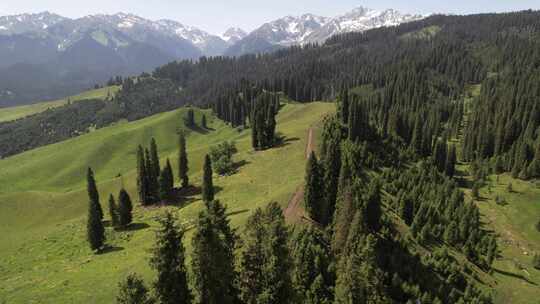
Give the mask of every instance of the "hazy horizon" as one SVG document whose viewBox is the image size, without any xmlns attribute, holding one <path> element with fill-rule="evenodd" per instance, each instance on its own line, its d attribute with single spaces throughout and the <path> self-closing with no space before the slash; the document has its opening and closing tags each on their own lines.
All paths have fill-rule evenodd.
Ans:
<svg viewBox="0 0 540 304">
<path fill-rule="evenodd" d="M 231 27 L 238 27 L 248 32 L 252 31 L 264 23 L 289 15 L 295 16 L 307 13 L 328 17 L 340 15 L 361 6 L 376 10 L 395 9 L 403 13 L 420 14 L 442 13 L 447 14 L 467 14 L 497 12 L 506 12 L 530 9 L 540 9 L 540 1 L 525 0 L 512 2 L 499 0 L 493 1 L 484 0 L 476 1 L 466 1 L 456 0 L 451 3 L 435 3 L 425 0 L 401 1 L 373 1 L 337 0 L 330 5 L 324 0 L 300 0 L 293 3 L 282 0 L 277 0 L 267 3 L 255 3 L 245 0 L 232 0 L 225 3 L 212 0 L 201 0 L 194 2 L 174 2 L 163 0 L 156 0 L 150 8 L 147 1 L 134 0 L 118 0 L 113 3 L 103 0 L 94 0 L 92 7 L 82 5 L 64 0 L 50 0 L 45 2 L 39 2 L 35 0 L 4 0 L 0 5 L 0 15 L 11 15 L 27 13 L 38 13 L 46 11 L 70 18 L 78 18 L 89 15 L 100 14 L 115 14 L 120 12 L 128 14 L 133 14 L 150 20 L 169 19 L 174 20 L 186 25 L 193 26 L 218 36 Z"/>
</svg>

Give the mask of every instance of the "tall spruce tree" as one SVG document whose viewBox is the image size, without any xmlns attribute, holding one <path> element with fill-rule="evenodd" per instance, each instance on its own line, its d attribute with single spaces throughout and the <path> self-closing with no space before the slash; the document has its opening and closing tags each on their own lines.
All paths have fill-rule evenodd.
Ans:
<svg viewBox="0 0 540 304">
<path fill-rule="evenodd" d="M 322 218 L 321 212 L 324 203 L 322 173 L 315 152 L 312 151 L 310 156 L 306 167 L 305 182 L 305 188 L 304 201 L 306 209 L 313 220 L 320 222 Z"/>
<path fill-rule="evenodd" d="M 151 139 L 150 150 L 150 159 L 153 169 L 153 174 L 158 178 L 161 172 L 159 158 L 157 144 L 154 137 Z"/>
<path fill-rule="evenodd" d="M 283 303 L 292 303 L 294 294 L 291 278 L 291 270 L 292 264 L 290 257 L 288 243 L 289 234 L 282 211 L 277 203 L 271 203 L 264 209 L 257 209 L 253 215 L 249 218 L 246 226 L 244 246 L 240 260 L 240 284 L 242 301 L 249 304 L 262 303 L 274 304 Z"/>
<path fill-rule="evenodd" d="M 173 191 L 174 185 L 174 178 L 171 165 L 169 159 L 166 160 L 166 164 L 165 166 L 161 172 L 160 177 L 160 197 L 162 201 L 170 201 L 172 198 Z"/>
<path fill-rule="evenodd" d="M 188 287 L 187 270 L 185 264 L 185 250 L 182 241 L 184 235 L 183 230 L 176 225 L 174 216 L 168 211 L 160 221 L 160 227 L 156 234 L 156 242 L 153 249 L 153 253 L 150 262 L 151 267 L 157 272 L 157 278 L 153 285 L 160 303 L 167 304 L 175 304 L 177 303 L 188 304 L 192 302 L 192 297 L 191 292 Z"/>
<path fill-rule="evenodd" d="M 201 126 L 203 129 L 207 129 L 208 128 L 207 125 L 207 121 L 206 116 L 207 115 L 203 114 L 201 120 Z"/>
<path fill-rule="evenodd" d="M 445 167 L 445 172 L 447 176 L 452 177 L 453 177 L 455 172 L 456 156 L 456 149 L 454 145 L 451 145 L 448 151 L 447 156 Z"/>
<path fill-rule="evenodd" d="M 320 223 L 325 226 L 331 223 L 335 209 L 339 176 L 341 169 L 341 143 L 343 135 L 343 131 L 339 121 L 335 117 L 325 118 L 323 130 L 321 149 L 321 164 L 324 171 L 324 205 L 321 211 L 321 219 Z M 353 115 L 349 112 L 349 116 Z"/>
<path fill-rule="evenodd" d="M 212 174 L 213 176 L 212 165 L 211 160 L 209 155 L 208 154 L 205 156 L 205 160 L 203 170 L 202 197 L 203 201 L 208 204 L 214 200 L 214 194 L 213 179 Z"/>
<path fill-rule="evenodd" d="M 196 225 L 196 231 L 192 239 L 193 254 L 191 261 L 193 277 L 193 283 L 195 298 L 195 303 L 206 304 L 216 304 L 221 303 L 225 304 L 238 303 L 238 292 L 235 286 L 236 276 L 234 261 L 235 238 L 225 214 L 225 208 L 221 205 L 219 201 L 215 201 L 199 214 Z"/>
<path fill-rule="evenodd" d="M 155 167 L 151 159 L 150 151 L 147 148 L 145 151 L 145 165 L 148 178 L 148 192 L 147 199 L 148 203 L 153 204 L 159 202 L 159 175 L 160 174 L 156 175 Z"/>
<path fill-rule="evenodd" d="M 292 247 L 291 254 L 293 262 L 292 280 L 297 294 L 299 303 L 320 304 L 333 303 L 333 291 L 335 276 L 332 270 L 333 257 L 330 250 L 329 241 L 324 233 L 317 229 L 310 227 L 308 228 L 302 228 L 295 236 L 291 243 Z"/>
<path fill-rule="evenodd" d="M 99 194 L 94 176 L 93 170 L 90 168 L 88 168 L 87 175 L 87 190 L 89 198 L 90 201 L 95 203 L 97 208 L 100 220 L 103 220 L 103 211 L 100 203 Z"/>
<path fill-rule="evenodd" d="M 124 281 L 119 284 L 119 293 L 116 298 L 116 304 L 151 304 L 155 303 L 149 294 L 149 290 L 145 285 L 143 280 L 139 276 L 135 274 L 129 274 Z"/>
<path fill-rule="evenodd" d="M 132 221 L 132 211 L 133 207 L 131 199 L 129 195 L 125 189 L 121 189 L 119 193 L 119 197 L 118 201 L 119 201 L 118 207 L 119 221 L 119 225 L 124 228 L 128 226 Z"/>
<path fill-rule="evenodd" d="M 186 149 L 186 143 L 185 132 L 181 131 L 179 135 L 179 157 L 178 162 L 179 180 L 180 178 L 182 188 L 188 187 L 189 183 L 188 172 L 189 168 L 188 165 L 188 161 Z"/>
<path fill-rule="evenodd" d="M 146 205 L 150 203 L 148 200 L 149 196 L 149 177 L 146 168 L 145 154 L 143 149 L 141 145 L 139 145 L 137 151 L 137 180 L 138 194 L 139 200 L 142 205 Z"/>
<path fill-rule="evenodd" d="M 90 247 L 93 251 L 100 251 L 104 245 L 105 239 L 105 231 L 102 220 L 103 214 L 99 203 L 99 199 L 92 170 L 89 167 L 88 172 L 88 179 L 87 177 L 88 185 L 89 203 L 88 207 L 87 228 L 87 239 L 89 243 Z"/>
<path fill-rule="evenodd" d="M 119 226 L 119 217 L 118 206 L 117 206 L 113 195 L 111 194 L 110 193 L 109 200 L 109 212 L 111 220 L 111 225 L 112 227 L 116 227 Z"/>
</svg>

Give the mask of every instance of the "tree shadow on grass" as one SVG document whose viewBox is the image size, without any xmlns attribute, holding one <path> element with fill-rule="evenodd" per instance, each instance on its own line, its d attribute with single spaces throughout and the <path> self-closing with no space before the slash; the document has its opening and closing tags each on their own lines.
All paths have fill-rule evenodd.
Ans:
<svg viewBox="0 0 540 304">
<path fill-rule="evenodd" d="M 277 135 L 274 142 L 273 148 L 277 148 L 282 147 L 289 145 L 293 142 L 298 141 L 301 139 L 297 137 L 291 137 L 289 138 L 285 136 L 281 135 Z"/>
<path fill-rule="evenodd" d="M 117 252 L 124 250 L 124 247 L 109 245 L 108 245 L 100 251 L 99 254 L 106 254 L 110 253 Z"/>
<path fill-rule="evenodd" d="M 226 214 L 228 217 L 244 213 L 251 211 L 248 209 L 240 209 L 242 210 L 238 210 L 229 212 Z"/>
<path fill-rule="evenodd" d="M 237 172 L 240 168 L 248 164 L 250 164 L 251 163 L 245 160 L 240 160 L 242 161 L 234 162 L 233 165 L 233 172 Z"/>
<path fill-rule="evenodd" d="M 148 224 L 144 223 L 132 223 L 126 227 L 122 229 L 119 230 L 123 231 L 136 231 L 146 229 L 150 227 Z"/>
<path fill-rule="evenodd" d="M 528 283 L 536 286 L 538 284 L 534 282 L 529 280 L 529 279 L 522 275 L 509 272 L 501 270 L 496 268 L 492 268 L 494 272 L 496 272 L 500 274 L 516 278 L 520 279 Z"/>
</svg>

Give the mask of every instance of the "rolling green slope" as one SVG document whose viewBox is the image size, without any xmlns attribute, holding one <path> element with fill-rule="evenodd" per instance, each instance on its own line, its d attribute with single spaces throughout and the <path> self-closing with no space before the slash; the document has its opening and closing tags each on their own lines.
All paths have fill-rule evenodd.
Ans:
<svg viewBox="0 0 540 304">
<path fill-rule="evenodd" d="M 119 90 L 120 86 L 111 86 L 98 89 L 90 90 L 77 95 L 54 101 L 44 102 L 28 105 L 4 108 L 0 108 L 0 122 L 15 120 L 30 115 L 42 112 L 50 108 L 58 107 L 66 104 L 69 100 L 73 102 L 79 101 L 87 99 L 103 98 L 107 97 L 107 94 L 114 94 Z"/>
<path fill-rule="evenodd" d="M 0 161 L 0 250 L 3 254 L 0 261 L 0 302 L 15 303 L 112 303 L 117 290 L 117 282 L 129 272 L 140 272 L 149 282 L 154 276 L 148 265 L 148 249 L 152 246 L 157 217 L 166 209 L 172 209 L 187 226 L 202 207 L 199 194 L 188 197 L 184 207 L 142 208 L 136 204 L 133 230 L 116 233 L 107 227 L 108 244 L 114 246 L 111 251 L 101 255 L 92 255 L 85 240 L 85 219 L 87 204 L 85 184 L 85 169 L 91 165 L 96 173 L 102 204 L 106 213 L 106 203 L 109 193 L 117 194 L 122 183 L 136 201 L 135 168 L 135 149 L 138 144 L 148 144 L 152 136 L 156 138 L 162 160 L 170 156 L 176 175 L 177 131 L 183 126 L 184 108 L 133 122 L 117 124 L 64 142 L 34 150 Z M 200 185 L 203 158 L 209 147 L 224 140 L 235 140 L 239 151 L 233 158 L 239 165 L 238 173 L 227 177 L 213 177 L 217 190 L 216 197 L 227 205 L 232 224 L 240 228 L 252 210 L 274 200 L 285 206 L 295 190 L 303 182 L 305 161 L 304 155 L 308 129 L 313 126 L 316 132 L 323 116 L 334 111 L 334 105 L 326 103 L 306 104 L 287 104 L 279 112 L 277 129 L 287 140 L 280 146 L 266 151 L 252 152 L 249 130 L 240 131 L 229 127 L 206 112 L 211 130 L 207 132 L 191 131 L 187 138 L 190 180 L 194 185 Z M 189 252 L 192 230 L 186 234 L 185 243 Z M 200 121 L 201 111 L 196 111 L 196 121 Z"/>
</svg>

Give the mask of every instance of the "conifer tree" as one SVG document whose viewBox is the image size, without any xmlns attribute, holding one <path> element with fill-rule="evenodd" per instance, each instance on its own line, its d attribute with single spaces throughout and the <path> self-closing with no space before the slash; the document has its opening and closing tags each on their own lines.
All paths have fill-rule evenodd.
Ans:
<svg viewBox="0 0 540 304">
<path fill-rule="evenodd" d="M 103 218 L 103 211 L 100 203 L 99 194 L 94 176 L 94 174 L 91 168 L 88 168 L 87 175 L 87 188 L 89 199 L 90 201 L 95 203 L 99 216 L 100 220 L 104 219 Z"/>
<path fill-rule="evenodd" d="M 119 225 L 124 228 L 128 226 L 132 221 L 132 208 L 133 208 L 131 199 L 129 195 L 125 189 L 121 189 L 119 193 L 119 203 L 118 207 L 119 221 Z"/>
<path fill-rule="evenodd" d="M 203 201 L 208 204 L 214 200 L 214 191 L 212 175 L 213 175 L 211 159 L 210 159 L 209 155 L 206 155 L 203 170 L 202 197 Z"/>
<path fill-rule="evenodd" d="M 332 218 L 334 213 L 336 203 L 339 175 L 341 168 L 341 151 L 342 129 L 340 123 L 335 117 L 325 119 L 323 130 L 321 152 L 321 164 L 324 171 L 324 206 L 322 209 L 321 224 L 325 226 L 332 222 Z M 349 116 L 353 115 L 349 112 Z"/>
<path fill-rule="evenodd" d="M 439 172 L 444 172 L 445 170 L 446 161 L 447 157 L 447 148 L 446 143 L 441 140 L 438 140 L 436 144 L 434 154 L 434 160 Z"/>
<path fill-rule="evenodd" d="M 450 177 L 453 177 L 455 172 L 456 156 L 456 150 L 454 145 L 452 145 L 448 151 L 445 167 L 446 175 Z"/>
<path fill-rule="evenodd" d="M 380 188 L 380 184 L 378 180 L 375 180 L 370 183 L 368 187 L 368 191 L 365 198 L 365 209 L 364 213 L 365 219 L 367 226 L 370 230 L 374 232 L 378 232 L 381 226 L 381 220 L 382 212 L 381 205 Z"/>
<path fill-rule="evenodd" d="M 174 186 L 174 178 L 171 165 L 169 159 L 167 159 L 166 164 L 166 165 L 163 169 L 160 175 L 160 197 L 162 201 L 167 201 L 172 199 L 173 190 Z"/>
<path fill-rule="evenodd" d="M 109 212 L 111 219 L 111 226 L 113 227 L 117 227 L 119 224 L 119 219 L 118 206 L 117 206 L 113 195 L 111 194 L 110 193 L 109 202 Z"/>
<path fill-rule="evenodd" d="M 186 149 L 186 141 L 185 134 L 182 130 L 179 135 L 179 159 L 178 163 L 179 175 L 179 180 L 180 178 L 182 188 L 186 188 L 189 184 L 188 171 L 189 170 L 188 165 L 188 161 Z"/>
<path fill-rule="evenodd" d="M 298 301 L 302 303 L 319 304 L 332 303 L 333 299 L 334 273 L 332 274 L 330 265 L 333 259 L 330 252 L 329 243 L 324 233 L 319 230 L 311 228 L 304 228 L 298 232 L 295 238 L 292 242 L 292 257 L 294 268 L 292 272 L 292 280 L 298 295 Z"/>
<path fill-rule="evenodd" d="M 306 208 L 311 218 L 316 221 L 321 221 L 321 210 L 323 206 L 323 188 L 322 173 L 319 167 L 318 161 L 314 151 L 312 151 L 307 163 L 305 179 L 305 189 L 304 200 Z"/>
<path fill-rule="evenodd" d="M 156 175 L 155 167 L 152 162 L 150 153 L 148 149 L 145 149 L 145 165 L 148 178 L 148 193 L 147 200 L 149 204 L 153 204 L 159 202 L 159 183 L 158 178 L 160 174 Z"/>
<path fill-rule="evenodd" d="M 408 198 L 405 198 L 401 200 L 400 205 L 400 215 L 407 225 L 411 225 L 413 221 L 414 217 L 414 205 L 412 201 Z"/>
<path fill-rule="evenodd" d="M 150 152 L 150 161 L 152 165 L 153 169 L 153 174 L 157 177 L 159 177 L 161 171 L 160 166 L 157 144 L 154 137 L 151 139 Z"/>
<path fill-rule="evenodd" d="M 138 275 L 134 274 L 129 274 L 124 281 L 119 284 L 119 293 L 116 298 L 116 304 L 153 304 L 154 302 L 150 295 L 148 290 L 143 281 Z"/>
<path fill-rule="evenodd" d="M 191 128 L 195 127 L 195 124 L 194 111 L 191 107 L 189 110 L 188 108 L 187 114 L 184 120 L 185 121 L 185 125 L 189 128 Z"/>
<path fill-rule="evenodd" d="M 195 303 L 204 304 L 216 304 L 221 303 L 225 304 L 238 303 L 238 292 L 234 285 L 236 280 L 236 275 L 234 263 L 234 258 L 235 238 L 225 214 L 225 208 L 221 205 L 219 201 L 215 201 L 199 214 L 196 224 L 196 231 L 192 239 L 193 254 L 191 261 L 193 277 L 193 284 L 195 299 Z"/>
<path fill-rule="evenodd" d="M 167 304 L 183 303 L 188 304 L 192 302 L 192 297 L 191 292 L 188 287 L 187 272 L 185 264 L 185 250 L 182 242 L 183 236 L 183 230 L 176 225 L 174 216 L 168 211 L 160 221 L 160 227 L 156 234 L 156 242 L 153 249 L 153 253 L 150 262 L 151 267 L 157 272 L 157 278 L 153 285 L 160 303 Z"/>
<path fill-rule="evenodd" d="M 201 120 L 201 126 L 203 129 L 207 129 L 207 123 L 206 116 L 207 115 L 203 114 Z"/>
<path fill-rule="evenodd" d="M 102 221 L 103 213 L 102 215 L 101 207 L 99 204 L 99 199 L 97 195 L 97 188 L 96 188 L 92 170 L 89 167 L 88 172 L 88 187 L 89 201 L 87 223 L 87 239 L 89 243 L 90 247 L 93 251 L 99 251 L 103 247 L 105 240 L 105 230 Z"/>
<path fill-rule="evenodd" d="M 289 234 L 282 211 L 277 203 L 271 203 L 264 210 L 259 208 L 248 220 L 245 233 L 245 240 L 240 261 L 240 285 L 243 303 L 292 303 L 293 292 L 290 272 L 292 264 L 289 254 L 288 243 Z"/>
<path fill-rule="evenodd" d="M 145 156 L 143 148 L 139 144 L 137 151 L 137 183 L 139 200 L 142 205 L 146 205 L 151 202 L 148 201 L 149 193 L 149 178 L 148 173 L 146 169 L 146 165 Z"/>
</svg>

